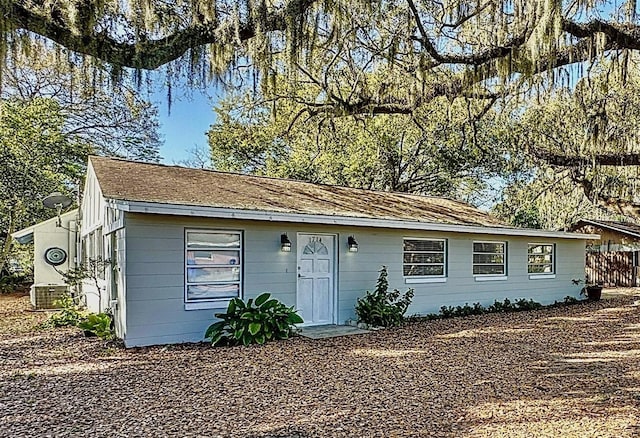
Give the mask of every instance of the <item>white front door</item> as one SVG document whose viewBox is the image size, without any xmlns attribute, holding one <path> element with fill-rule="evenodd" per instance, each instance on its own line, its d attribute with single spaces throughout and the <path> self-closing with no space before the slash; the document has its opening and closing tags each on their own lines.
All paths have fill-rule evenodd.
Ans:
<svg viewBox="0 0 640 438">
<path fill-rule="evenodd" d="M 304 325 L 311 325 L 334 324 L 334 283 L 335 257 L 334 253 L 335 241 L 335 236 L 331 235 L 309 234 L 298 234 L 297 243 L 298 274 L 297 291 L 297 310 L 304 321 Z"/>
</svg>

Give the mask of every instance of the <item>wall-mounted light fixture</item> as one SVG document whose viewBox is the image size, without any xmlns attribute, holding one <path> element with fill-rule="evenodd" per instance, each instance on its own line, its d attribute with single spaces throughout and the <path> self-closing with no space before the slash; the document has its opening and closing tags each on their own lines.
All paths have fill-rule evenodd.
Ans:
<svg viewBox="0 0 640 438">
<path fill-rule="evenodd" d="M 291 242 L 288 237 L 286 233 L 282 233 L 284 234 L 281 234 L 281 251 L 284 252 L 291 252 Z"/>
<path fill-rule="evenodd" d="M 354 237 L 353 236 L 349 236 L 348 239 L 348 251 L 351 252 L 358 252 L 358 244 Z"/>
</svg>

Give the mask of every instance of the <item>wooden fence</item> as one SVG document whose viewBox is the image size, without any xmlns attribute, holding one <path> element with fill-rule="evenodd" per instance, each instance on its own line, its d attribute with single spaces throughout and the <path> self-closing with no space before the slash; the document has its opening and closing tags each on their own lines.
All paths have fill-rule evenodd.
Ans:
<svg viewBox="0 0 640 438">
<path fill-rule="evenodd" d="M 586 254 L 586 274 L 589 282 L 601 284 L 607 287 L 612 287 L 616 286 L 625 287 L 635 287 L 637 284 L 637 270 L 634 262 L 635 256 L 634 252 L 595 252 Z"/>
</svg>

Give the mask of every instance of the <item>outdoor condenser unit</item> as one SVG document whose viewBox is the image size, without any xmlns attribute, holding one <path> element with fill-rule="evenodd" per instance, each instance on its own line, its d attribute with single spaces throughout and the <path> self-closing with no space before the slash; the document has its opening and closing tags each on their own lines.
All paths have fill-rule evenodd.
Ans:
<svg viewBox="0 0 640 438">
<path fill-rule="evenodd" d="M 32 303 L 36 310 L 47 309 L 51 309 L 55 308 L 53 303 L 64 295 L 68 290 L 68 286 L 64 285 L 34 285 L 32 293 Z"/>
</svg>

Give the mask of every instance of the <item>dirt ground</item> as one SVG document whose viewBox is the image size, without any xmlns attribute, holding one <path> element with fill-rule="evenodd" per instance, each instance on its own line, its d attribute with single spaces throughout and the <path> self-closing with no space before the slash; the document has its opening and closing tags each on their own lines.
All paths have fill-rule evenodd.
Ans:
<svg viewBox="0 0 640 438">
<path fill-rule="evenodd" d="M 78 329 L 34 329 L 47 314 L 28 311 L 27 297 L 0 295 L 0 437 L 48 436 L 106 436 L 311 437 L 629 437 L 640 436 L 640 297 L 633 291 L 598 302 L 530 312 L 491 315 L 411 324 L 404 327 L 340 338 L 314 340 L 299 338 L 260 346 L 213 349 L 204 345 L 169 346 L 126 350 L 99 340 L 84 338 Z"/>
</svg>

